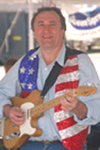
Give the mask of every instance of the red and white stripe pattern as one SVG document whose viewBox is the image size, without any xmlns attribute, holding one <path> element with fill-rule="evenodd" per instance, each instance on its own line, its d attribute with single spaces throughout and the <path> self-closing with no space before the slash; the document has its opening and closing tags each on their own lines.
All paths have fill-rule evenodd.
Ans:
<svg viewBox="0 0 100 150">
<path fill-rule="evenodd" d="M 88 126 L 79 124 L 74 120 L 74 116 L 73 112 L 69 112 L 69 113 L 62 110 L 61 105 L 59 105 L 55 107 L 54 119 L 55 119 L 57 125 L 62 141 L 63 145 L 70 150 L 81 150 L 83 147 L 85 143 L 87 135 L 88 135 Z M 71 56 L 70 55 L 68 59 L 65 64 L 65 65 L 57 79 L 56 84 L 56 97 L 57 97 L 63 94 L 63 93 L 66 89 L 70 90 L 75 89 L 78 87 L 79 77 L 78 64 L 77 60 L 77 56 L 75 55 Z"/>
</svg>

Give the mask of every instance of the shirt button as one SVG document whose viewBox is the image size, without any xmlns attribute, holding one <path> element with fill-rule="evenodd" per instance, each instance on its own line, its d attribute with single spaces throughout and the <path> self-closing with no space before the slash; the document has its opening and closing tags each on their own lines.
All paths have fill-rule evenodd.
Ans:
<svg viewBox="0 0 100 150">
<path fill-rule="evenodd" d="M 44 69 L 47 70 L 47 68 Z"/>
</svg>

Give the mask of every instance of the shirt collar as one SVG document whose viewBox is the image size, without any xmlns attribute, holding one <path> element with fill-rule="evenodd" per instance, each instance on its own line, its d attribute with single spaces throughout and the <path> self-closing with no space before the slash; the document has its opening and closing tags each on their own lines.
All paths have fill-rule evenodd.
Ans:
<svg viewBox="0 0 100 150">
<path fill-rule="evenodd" d="M 66 50 L 66 48 L 64 44 L 63 45 L 59 54 L 56 59 L 56 60 L 59 64 L 59 65 L 63 66 L 64 65 L 64 61 Z"/>
</svg>

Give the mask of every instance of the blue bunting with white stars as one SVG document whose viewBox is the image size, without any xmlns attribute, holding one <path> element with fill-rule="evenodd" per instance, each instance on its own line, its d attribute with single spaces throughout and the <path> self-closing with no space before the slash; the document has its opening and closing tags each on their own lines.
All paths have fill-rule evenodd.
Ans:
<svg viewBox="0 0 100 150">
<path fill-rule="evenodd" d="M 33 53 L 38 49 L 34 49 L 34 50 L 29 51 L 22 60 L 19 68 L 19 79 L 22 90 L 22 91 L 27 92 L 31 92 L 36 89 L 37 89 L 37 80 L 38 68 L 39 60 L 38 55 L 34 55 Z"/>
</svg>

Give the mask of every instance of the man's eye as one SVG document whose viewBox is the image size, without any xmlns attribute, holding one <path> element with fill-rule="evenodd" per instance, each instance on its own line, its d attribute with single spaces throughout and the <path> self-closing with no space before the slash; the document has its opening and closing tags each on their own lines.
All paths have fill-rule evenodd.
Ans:
<svg viewBox="0 0 100 150">
<path fill-rule="evenodd" d="M 43 27 L 43 24 L 38 24 L 38 27 Z"/>
<path fill-rule="evenodd" d="M 52 23 L 51 26 L 56 26 L 56 24 Z"/>
</svg>

